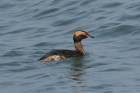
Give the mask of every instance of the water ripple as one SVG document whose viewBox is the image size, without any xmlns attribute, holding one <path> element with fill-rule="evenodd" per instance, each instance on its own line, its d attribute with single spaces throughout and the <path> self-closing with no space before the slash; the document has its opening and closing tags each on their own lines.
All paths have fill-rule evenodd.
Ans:
<svg viewBox="0 0 140 93">
<path fill-rule="evenodd" d="M 116 2 L 113 2 L 105 4 L 102 8 L 114 8 L 119 7 L 124 3 Z"/>
</svg>

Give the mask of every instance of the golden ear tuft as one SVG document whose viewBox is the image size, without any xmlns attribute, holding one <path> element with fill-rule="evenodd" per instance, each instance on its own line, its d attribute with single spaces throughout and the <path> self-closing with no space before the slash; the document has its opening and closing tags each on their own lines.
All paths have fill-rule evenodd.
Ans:
<svg viewBox="0 0 140 93">
<path fill-rule="evenodd" d="M 77 36 L 87 34 L 85 32 L 78 30 L 74 32 L 74 36 Z"/>
</svg>

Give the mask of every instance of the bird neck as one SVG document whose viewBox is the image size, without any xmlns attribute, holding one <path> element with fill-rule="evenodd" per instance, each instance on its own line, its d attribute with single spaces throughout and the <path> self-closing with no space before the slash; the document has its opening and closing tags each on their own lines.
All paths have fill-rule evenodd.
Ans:
<svg viewBox="0 0 140 93">
<path fill-rule="evenodd" d="M 85 55 L 85 52 L 81 42 L 74 42 L 74 44 L 76 51 L 82 53 L 82 55 Z"/>
</svg>

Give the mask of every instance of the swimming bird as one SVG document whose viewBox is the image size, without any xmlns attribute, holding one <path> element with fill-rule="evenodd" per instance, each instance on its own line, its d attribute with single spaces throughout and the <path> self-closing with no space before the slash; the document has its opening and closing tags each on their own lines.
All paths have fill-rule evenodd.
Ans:
<svg viewBox="0 0 140 93">
<path fill-rule="evenodd" d="M 67 58 L 74 57 L 80 57 L 85 55 L 85 52 L 81 42 L 82 39 L 89 38 L 94 38 L 94 36 L 89 35 L 86 31 L 80 30 L 76 30 L 74 33 L 73 37 L 74 45 L 76 50 L 54 50 L 49 52 L 39 59 L 38 61 L 56 61 Z"/>
</svg>

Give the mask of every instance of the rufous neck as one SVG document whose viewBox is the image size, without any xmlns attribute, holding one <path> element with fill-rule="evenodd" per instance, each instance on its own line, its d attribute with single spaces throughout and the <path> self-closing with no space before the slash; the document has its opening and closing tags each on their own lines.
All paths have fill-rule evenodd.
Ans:
<svg viewBox="0 0 140 93">
<path fill-rule="evenodd" d="M 77 51 L 83 54 L 84 56 L 85 54 L 85 52 L 81 42 L 75 42 L 77 43 L 74 42 L 75 47 L 76 51 Z"/>
</svg>

